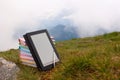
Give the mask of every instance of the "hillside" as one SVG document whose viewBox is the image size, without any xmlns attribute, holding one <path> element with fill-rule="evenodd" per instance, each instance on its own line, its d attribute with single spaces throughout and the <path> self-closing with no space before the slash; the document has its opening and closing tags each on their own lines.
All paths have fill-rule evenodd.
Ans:
<svg viewBox="0 0 120 80">
<path fill-rule="evenodd" d="M 74 38 L 78 38 L 79 37 L 77 33 L 77 32 L 74 27 L 68 27 L 68 28 L 64 25 L 61 24 L 57 25 L 50 30 L 48 30 L 51 35 L 54 36 L 56 41 L 60 41 L 67 40 Z"/>
<path fill-rule="evenodd" d="M 30 67 L 22 65 L 19 60 L 18 53 L 20 52 L 17 50 L 11 49 L 11 50 L 3 52 L 0 52 L 0 57 L 4 57 L 6 59 L 14 62 L 18 65 L 21 70 L 18 74 L 18 80 L 120 80 L 120 32 L 113 32 L 113 33 L 101 35 L 102 36 L 91 37 L 79 39 L 75 39 L 59 42 L 56 43 L 56 47 L 61 59 L 61 62 L 57 64 L 57 66 L 53 69 L 49 71 L 43 72 L 44 71 L 39 71 L 35 68 Z"/>
</svg>

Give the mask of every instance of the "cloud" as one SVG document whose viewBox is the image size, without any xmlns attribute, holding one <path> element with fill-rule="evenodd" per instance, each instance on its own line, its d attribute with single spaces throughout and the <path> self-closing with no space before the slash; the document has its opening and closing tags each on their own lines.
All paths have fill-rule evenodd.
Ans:
<svg viewBox="0 0 120 80">
<path fill-rule="evenodd" d="M 92 36 L 109 32 L 118 31 L 120 31 L 120 8 L 119 10 L 120 4 L 119 6 L 120 2 L 119 0 L 0 0 L 0 39 L 1 37 L 0 44 L 0 51 L 2 50 L 6 50 L 12 48 L 17 48 L 18 44 L 17 39 L 19 36 L 21 37 L 23 33 L 27 33 L 26 32 L 44 28 L 52 27 L 53 26 L 60 23 L 63 23 L 69 27 L 69 24 L 73 26 L 77 30 L 80 37 Z M 72 23 L 70 23 L 68 24 L 67 21 Z"/>
<path fill-rule="evenodd" d="M 0 34 L 0 39 L 1 37 L 0 44 L 0 51 L 2 50 L 6 50 L 10 48 L 15 48 L 17 45 L 17 40 L 14 39 L 14 34 L 15 30 L 21 29 L 17 32 L 20 33 L 21 33 L 21 30 L 28 31 L 35 30 L 37 26 L 38 27 L 40 24 L 42 25 L 41 21 L 46 20 L 52 17 L 53 17 L 59 13 L 63 8 L 63 4 L 60 4 L 60 0 L 50 0 L 52 1 L 48 0 L 0 0 L 0 27 L 1 25 Z M 20 35 L 15 35 L 18 36 Z M 25 29 L 27 30 L 24 30 Z"/>
<path fill-rule="evenodd" d="M 78 32 L 81 37 L 89 36 L 93 36 L 99 33 L 97 32 L 102 29 L 103 30 L 106 32 L 119 31 L 120 31 L 120 8 L 119 10 L 120 4 L 119 6 L 120 2 L 119 0 L 99 0 L 101 1 L 95 0 L 74 0 L 76 1 L 70 0 L 68 5 L 70 9 L 74 11 L 75 12 L 71 15 L 66 17 L 71 20 L 72 20 L 73 24 L 77 26 Z"/>
</svg>

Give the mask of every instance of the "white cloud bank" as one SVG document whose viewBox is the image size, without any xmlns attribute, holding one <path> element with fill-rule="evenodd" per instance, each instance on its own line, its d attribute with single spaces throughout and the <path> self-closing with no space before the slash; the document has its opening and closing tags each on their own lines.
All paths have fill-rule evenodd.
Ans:
<svg viewBox="0 0 120 80">
<path fill-rule="evenodd" d="M 118 0 L 0 0 L 0 41 L 0 51 L 5 50 L 12 48 L 16 48 L 18 46 L 17 39 L 16 41 L 13 37 L 14 33 L 17 27 L 18 29 L 22 27 L 26 29 L 28 29 L 28 31 L 37 29 L 38 26 L 42 25 L 42 21 L 45 20 L 50 20 L 52 19 L 64 10 L 66 10 L 65 9 L 70 11 L 73 12 L 69 15 L 64 16 L 63 18 L 70 20 L 71 20 L 76 27 L 74 27 L 78 30 L 78 34 L 82 37 L 95 35 L 99 33 L 99 30 L 103 30 L 107 32 L 118 31 L 120 31 L 120 1 Z M 25 26 L 20 26 L 22 25 L 27 25 Z"/>
<path fill-rule="evenodd" d="M 120 1 L 118 0 L 68 0 L 69 2 L 68 6 L 75 12 L 71 15 L 66 18 L 72 19 L 71 20 L 75 23 L 73 24 L 77 25 L 77 29 L 79 29 L 79 35 L 82 37 L 89 36 L 93 36 L 97 34 L 98 34 L 99 30 L 105 30 L 106 32 L 119 31 L 120 31 L 120 8 L 119 10 L 120 5 Z"/>
<path fill-rule="evenodd" d="M 39 25 L 41 20 L 45 19 L 49 19 L 50 17 L 55 15 L 59 13 L 59 10 L 60 12 L 62 8 L 63 9 L 62 5 L 64 4 L 60 4 L 60 0 L 0 0 L 0 29 L 1 27 L 0 32 L 0 51 L 2 50 L 6 50 L 10 48 L 14 48 L 16 47 L 18 43 L 17 44 L 17 40 L 14 40 L 13 36 L 14 32 L 15 29 L 21 27 L 22 24 L 26 26 L 22 26 L 24 28 L 22 29 L 26 28 L 24 29 L 28 28 L 28 32 L 30 30 L 32 30 L 36 28 L 35 26 Z"/>
</svg>

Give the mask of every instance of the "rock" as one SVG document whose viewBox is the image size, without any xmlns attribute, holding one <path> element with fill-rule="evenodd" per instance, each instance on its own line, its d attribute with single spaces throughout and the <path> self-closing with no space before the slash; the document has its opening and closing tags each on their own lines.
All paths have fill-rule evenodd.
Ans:
<svg viewBox="0 0 120 80">
<path fill-rule="evenodd" d="M 20 70 L 15 63 L 8 61 L 3 58 L 0 58 L 0 80 L 16 80 L 17 74 L 16 73 Z"/>
</svg>

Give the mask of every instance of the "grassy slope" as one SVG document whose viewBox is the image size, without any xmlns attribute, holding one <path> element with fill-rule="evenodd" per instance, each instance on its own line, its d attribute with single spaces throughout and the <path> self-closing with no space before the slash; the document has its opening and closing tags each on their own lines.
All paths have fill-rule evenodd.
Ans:
<svg viewBox="0 0 120 80">
<path fill-rule="evenodd" d="M 18 53 L 20 52 L 17 50 L 12 50 L 14 49 L 4 52 L 0 52 L 0 56 L 5 58 L 6 59 L 14 62 L 18 65 L 21 70 L 18 74 L 18 80 L 120 80 L 120 33 L 116 32 L 108 34 L 106 34 L 102 36 L 92 37 L 80 39 L 74 39 L 62 42 L 57 42 L 56 47 L 61 58 L 61 62 L 57 64 L 57 66 L 53 69 L 49 71 L 43 72 L 44 71 L 39 71 L 35 68 L 30 67 L 22 65 L 19 60 Z"/>
</svg>

